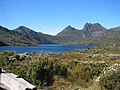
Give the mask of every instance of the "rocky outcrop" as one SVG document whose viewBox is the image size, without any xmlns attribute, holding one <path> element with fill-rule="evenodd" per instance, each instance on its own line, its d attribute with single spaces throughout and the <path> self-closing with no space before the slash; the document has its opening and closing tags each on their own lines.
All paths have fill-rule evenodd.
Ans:
<svg viewBox="0 0 120 90">
<path fill-rule="evenodd" d="M 36 86 L 33 85 L 29 83 L 22 78 L 18 78 L 18 76 L 12 73 L 1 73 L 0 76 L 0 86 L 1 86 L 6 89 L 9 90 L 37 90 Z"/>
</svg>

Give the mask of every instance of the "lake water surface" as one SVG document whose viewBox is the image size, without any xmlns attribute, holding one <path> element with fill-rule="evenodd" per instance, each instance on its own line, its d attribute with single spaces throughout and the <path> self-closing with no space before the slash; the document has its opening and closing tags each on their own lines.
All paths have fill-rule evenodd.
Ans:
<svg viewBox="0 0 120 90">
<path fill-rule="evenodd" d="M 40 44 L 37 46 L 0 46 L 0 52 L 3 51 L 15 51 L 20 53 L 29 52 L 31 53 L 34 52 L 38 54 L 39 54 L 39 53 L 44 51 L 45 52 L 58 52 L 56 53 L 63 52 L 69 50 L 81 50 L 86 48 L 90 48 L 92 46 L 88 45 L 70 45 L 56 44 Z"/>
</svg>

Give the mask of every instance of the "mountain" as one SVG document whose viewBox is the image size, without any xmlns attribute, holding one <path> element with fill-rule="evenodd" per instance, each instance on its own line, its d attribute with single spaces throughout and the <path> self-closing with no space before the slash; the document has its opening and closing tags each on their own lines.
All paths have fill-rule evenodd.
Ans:
<svg viewBox="0 0 120 90">
<path fill-rule="evenodd" d="M 82 30 L 76 29 L 70 26 L 71 25 L 68 26 L 55 36 L 58 38 L 58 43 L 80 43 L 81 40 L 92 39 L 90 38 L 98 37 L 104 34 L 107 30 L 107 29 L 103 27 L 103 26 L 98 23 L 93 24 L 89 23 L 86 23 L 83 28 Z"/>
<path fill-rule="evenodd" d="M 80 31 L 74 28 L 69 25 L 70 26 L 68 26 L 64 29 L 62 30 L 64 31 L 62 31 L 56 35 L 59 36 L 64 36 L 67 35 L 65 36 L 72 35 L 74 33 L 75 34 Z"/>
<path fill-rule="evenodd" d="M 79 43 L 86 44 L 90 44 L 103 45 L 120 45 L 120 27 L 118 27 L 109 29 L 105 32 L 103 32 L 105 33 L 101 35 L 101 36 L 89 39 L 82 41 Z"/>
<path fill-rule="evenodd" d="M 9 45 L 28 45 L 26 46 L 31 45 L 43 44 L 52 43 L 69 44 L 96 44 L 100 45 L 107 44 L 114 44 L 114 43 L 118 44 L 120 41 L 120 27 L 110 28 L 112 29 L 107 29 L 100 24 L 99 23 L 95 23 L 91 24 L 92 23 L 86 23 L 83 28 L 83 29 L 80 30 L 73 27 L 69 25 L 56 35 L 54 36 L 46 34 L 40 33 L 42 32 L 37 32 L 31 29 L 24 26 L 20 26 L 17 28 L 13 30 L 10 30 L 4 27 L 0 26 L 0 46 Z"/>
<path fill-rule="evenodd" d="M 73 42 L 74 40 L 74 42 L 78 40 L 78 39 L 82 39 L 83 38 L 82 33 L 80 30 L 74 28 L 69 25 L 70 26 L 68 26 L 64 29 L 62 30 L 64 31 L 62 31 L 56 35 L 56 39 L 57 37 L 58 39 L 57 43 L 66 43 Z"/>
<path fill-rule="evenodd" d="M 45 34 L 43 34 L 40 32 L 36 32 L 24 26 L 20 26 L 16 29 L 12 31 L 14 31 L 18 33 L 25 38 L 33 42 L 38 44 L 43 43 L 51 43 L 47 38 L 46 40 Z"/>
<path fill-rule="evenodd" d="M 39 32 L 39 33 L 32 30 L 24 26 L 20 26 L 16 29 L 12 30 L 10 30 L 1 26 L 0 27 L 0 43 L 1 47 L 3 45 L 14 45 L 12 46 L 17 45 L 23 46 L 22 45 L 26 46 L 31 45 L 29 46 L 34 45 L 35 45 L 43 43 L 53 43 L 51 42 L 47 39 L 45 38 L 47 37 L 44 37 L 48 35 L 45 35 Z"/>
<path fill-rule="evenodd" d="M 85 27 L 82 29 L 85 34 L 86 37 L 91 38 L 103 35 L 103 33 L 105 33 L 107 29 L 102 26 L 102 25 L 98 23 L 90 24 L 92 23 L 87 23 L 83 26 Z"/>
<path fill-rule="evenodd" d="M 31 41 L 25 38 L 18 33 L 8 29 L 4 27 L 0 26 L 0 45 L 28 45 L 32 44 Z"/>
<path fill-rule="evenodd" d="M 107 29 L 101 25 L 102 24 L 96 23 L 92 23 L 94 24 L 88 23 L 87 22 L 84 26 L 83 30 L 86 31 L 93 31 L 91 32 L 98 31 L 105 31 Z"/>
</svg>

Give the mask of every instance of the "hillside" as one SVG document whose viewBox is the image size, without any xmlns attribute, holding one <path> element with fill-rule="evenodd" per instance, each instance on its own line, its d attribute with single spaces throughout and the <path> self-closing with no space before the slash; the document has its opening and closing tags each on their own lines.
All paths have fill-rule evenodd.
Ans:
<svg viewBox="0 0 120 90">
<path fill-rule="evenodd" d="M 55 36 L 58 38 L 58 43 L 69 43 L 78 44 L 82 42 L 80 41 L 83 41 L 87 39 L 92 39 L 93 38 L 102 36 L 102 35 L 108 30 L 101 25 L 102 24 L 97 23 L 93 24 L 89 23 L 86 23 L 83 28 L 84 29 L 78 30 L 80 29 L 76 29 L 70 26 L 68 26 Z"/>
<path fill-rule="evenodd" d="M 103 45 L 119 45 L 120 43 L 120 27 L 115 27 L 117 28 L 112 28 L 108 30 L 106 31 L 108 32 L 106 32 L 101 36 L 95 38 L 89 39 L 85 41 L 81 42 L 82 43 L 94 44 Z"/>
<path fill-rule="evenodd" d="M 23 37 L 19 34 L 16 32 L 10 30 L 1 26 L 0 27 L 0 44 L 3 45 L 28 45 L 32 44 L 29 40 Z"/>
<path fill-rule="evenodd" d="M 107 29 L 100 24 L 99 23 L 95 23 L 91 24 L 92 23 L 86 23 L 83 28 L 83 29 L 80 30 L 73 27 L 69 25 L 56 35 L 54 36 L 46 34 L 40 33 L 42 32 L 37 32 L 28 28 L 24 26 L 20 26 L 17 28 L 13 30 L 10 30 L 4 27 L 0 26 L 0 44 L 1 46 L 8 45 L 28 45 L 26 46 L 31 45 L 43 44 L 50 43 L 48 44 L 52 43 L 69 44 L 95 44 L 99 45 L 106 44 L 117 44 L 120 40 L 120 27 L 110 28 L 112 29 Z"/>
<path fill-rule="evenodd" d="M 2 27 L 0 27 L 0 45 L 28 45 L 40 43 L 48 43 L 46 42 L 53 43 L 69 43 L 90 44 L 95 44 L 102 45 L 97 47 L 84 49 L 85 50 L 75 50 L 67 51 L 63 53 L 52 53 L 42 52 L 41 54 L 29 53 L 24 53 L 20 54 L 16 52 L 8 52 L 6 51 L 0 52 L 0 67 L 2 67 L 5 71 L 9 73 L 13 73 L 23 78 L 32 84 L 34 84 L 39 89 L 43 89 L 47 87 L 50 90 L 104 90 L 119 90 L 120 88 L 120 83 L 119 79 L 120 75 L 120 27 L 117 27 L 109 29 L 104 28 L 104 27 L 97 23 L 95 24 L 86 23 L 81 31 L 70 26 L 67 27 L 62 31 L 55 36 L 53 36 L 34 31 L 30 29 L 23 26 L 21 26 L 14 30 L 10 30 L 6 28 Z"/>
<path fill-rule="evenodd" d="M 46 39 L 45 35 L 39 32 L 39 33 L 32 30 L 26 27 L 22 26 L 18 27 L 17 29 L 11 30 L 8 29 L 1 26 L 0 27 L 0 43 L 1 47 L 3 45 L 18 45 L 22 46 L 20 45 L 26 46 L 31 45 L 29 46 L 34 45 L 36 45 L 42 43 L 52 43 L 50 41 Z"/>
<path fill-rule="evenodd" d="M 24 26 L 20 26 L 16 29 L 12 31 L 14 31 L 18 33 L 24 37 L 35 43 L 39 44 L 42 43 L 52 43 L 45 37 L 46 35 L 40 32 L 36 32 Z"/>
<path fill-rule="evenodd" d="M 63 43 L 76 42 L 79 40 L 85 38 L 83 36 L 83 32 L 70 26 L 67 26 L 66 28 L 61 31 L 61 32 L 56 35 L 56 39 L 57 37 L 58 39 L 57 43 Z"/>
</svg>

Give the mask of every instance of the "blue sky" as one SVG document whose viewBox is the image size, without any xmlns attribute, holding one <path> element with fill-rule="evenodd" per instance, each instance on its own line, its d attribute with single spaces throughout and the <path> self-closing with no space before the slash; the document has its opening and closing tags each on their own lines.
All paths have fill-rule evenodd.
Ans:
<svg viewBox="0 0 120 90">
<path fill-rule="evenodd" d="M 120 26 L 120 0 L 0 0 L 0 25 L 6 27 L 10 29 L 14 29 L 21 25 L 23 25 L 32 29 L 38 32 L 42 32 L 48 34 L 55 35 L 67 26 L 70 25 L 76 28 L 81 29 L 82 29 L 85 23 L 87 22 L 94 23 L 98 22 L 102 24 L 104 26 L 108 28 L 119 26 Z"/>
</svg>

